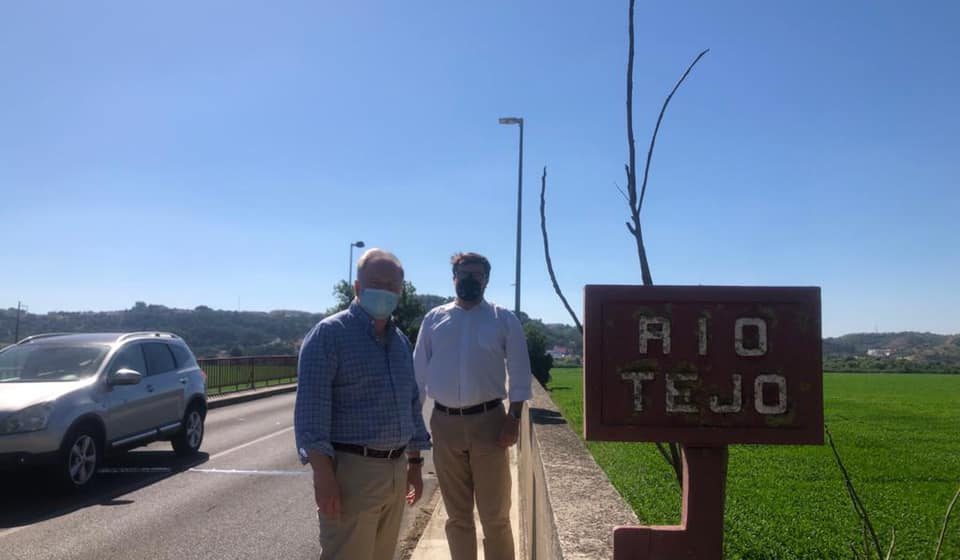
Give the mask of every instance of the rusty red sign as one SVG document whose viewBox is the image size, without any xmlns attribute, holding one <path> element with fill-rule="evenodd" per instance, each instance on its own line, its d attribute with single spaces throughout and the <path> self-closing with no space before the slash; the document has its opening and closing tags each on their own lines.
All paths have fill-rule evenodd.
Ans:
<svg viewBox="0 0 960 560">
<path fill-rule="evenodd" d="M 823 417 L 820 288 L 810 287 L 620 286 L 588 285 L 585 289 L 584 378 L 585 438 L 591 440 L 676 442 L 691 445 L 757 444 L 823 444 Z"/>
</svg>

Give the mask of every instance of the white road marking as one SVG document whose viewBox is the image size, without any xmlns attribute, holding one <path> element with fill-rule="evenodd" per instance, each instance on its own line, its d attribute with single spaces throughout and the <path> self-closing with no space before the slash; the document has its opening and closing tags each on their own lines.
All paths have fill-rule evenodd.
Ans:
<svg viewBox="0 0 960 560">
<path fill-rule="evenodd" d="M 308 471 L 304 470 L 255 470 L 233 469 L 220 469 L 212 468 L 208 469 L 196 468 L 192 468 L 188 471 L 207 474 L 228 474 L 251 475 L 269 475 L 292 476 L 300 476 L 312 474 Z"/>
<path fill-rule="evenodd" d="M 260 442 L 275 436 L 292 431 L 295 427 L 291 426 L 272 433 L 235 447 L 226 450 L 208 457 L 208 460 L 212 460 Z M 22 530 L 35 525 L 36 524 L 30 524 L 6 529 L 0 529 L 0 539 L 10 536 Z M 55 512 L 51 517 L 57 517 L 72 510 L 66 509 L 64 510 Z M 148 471 L 151 472 L 160 472 L 158 471 Z"/>
<path fill-rule="evenodd" d="M 221 452 L 208 457 L 208 460 L 213 460 L 228 454 L 260 442 L 275 436 L 292 431 L 294 429 L 293 425 L 288 427 L 240 445 Z"/>
</svg>

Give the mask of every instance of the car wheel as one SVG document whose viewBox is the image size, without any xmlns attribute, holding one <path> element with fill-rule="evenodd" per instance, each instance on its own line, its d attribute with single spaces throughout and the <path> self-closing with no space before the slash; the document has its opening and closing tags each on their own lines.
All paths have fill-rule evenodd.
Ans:
<svg viewBox="0 0 960 560">
<path fill-rule="evenodd" d="M 204 433 L 204 423 L 205 417 L 199 406 L 191 406 L 187 411 L 184 417 L 183 426 L 180 432 L 171 439 L 175 454 L 182 456 L 187 456 L 195 454 L 198 452 L 202 442 Z"/>
<path fill-rule="evenodd" d="M 81 427 L 72 431 L 64 441 L 64 445 L 61 454 L 61 463 L 59 469 L 59 477 L 64 486 L 70 490 L 76 490 L 88 486 L 94 478 L 102 456 L 99 441 L 98 434 L 88 427 Z"/>
</svg>

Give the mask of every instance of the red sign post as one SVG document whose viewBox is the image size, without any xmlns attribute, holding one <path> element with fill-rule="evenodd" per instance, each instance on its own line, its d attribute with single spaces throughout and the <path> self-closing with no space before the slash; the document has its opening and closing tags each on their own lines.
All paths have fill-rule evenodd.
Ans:
<svg viewBox="0 0 960 560">
<path fill-rule="evenodd" d="M 587 440 L 675 442 L 683 444 L 684 489 L 681 525 L 657 527 L 617 527 L 614 532 L 615 560 L 693 559 L 705 560 L 722 558 L 723 514 L 728 444 L 823 444 L 823 424 L 820 288 L 629 286 L 587 286 L 585 290 L 584 375 L 584 433 Z"/>
</svg>

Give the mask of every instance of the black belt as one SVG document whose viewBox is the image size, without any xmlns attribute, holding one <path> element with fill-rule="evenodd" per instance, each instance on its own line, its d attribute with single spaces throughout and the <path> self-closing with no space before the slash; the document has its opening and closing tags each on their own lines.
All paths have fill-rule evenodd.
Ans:
<svg viewBox="0 0 960 560">
<path fill-rule="evenodd" d="M 447 407 L 435 401 L 435 408 L 444 413 L 451 415 L 468 415 L 480 413 L 488 411 L 498 407 L 502 406 L 502 399 L 494 399 L 477 405 L 461 408 L 455 408 Z"/>
<path fill-rule="evenodd" d="M 386 450 L 381 450 L 367 447 L 360 445 L 333 442 L 332 447 L 336 450 L 372 458 L 393 459 L 401 456 L 407 447 L 401 447 L 396 449 Z"/>
</svg>

